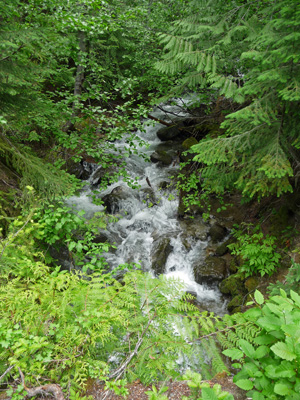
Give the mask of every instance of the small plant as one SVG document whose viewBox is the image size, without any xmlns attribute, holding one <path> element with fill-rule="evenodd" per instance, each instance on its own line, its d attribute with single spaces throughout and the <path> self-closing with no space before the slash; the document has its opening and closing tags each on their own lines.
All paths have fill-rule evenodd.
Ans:
<svg viewBox="0 0 300 400">
<path fill-rule="evenodd" d="M 144 392 L 147 394 L 148 398 L 148 400 L 168 400 L 168 397 L 162 393 L 165 393 L 168 389 L 169 388 L 163 385 L 162 385 L 159 390 L 153 385 L 152 386 L 152 390 Z"/>
<path fill-rule="evenodd" d="M 129 392 L 127 386 L 126 388 L 127 381 L 124 379 L 119 379 L 121 380 L 113 381 L 107 381 L 105 386 L 105 390 L 109 390 L 113 391 L 116 395 L 125 397 L 126 398 Z"/>
<path fill-rule="evenodd" d="M 182 400 L 234 400 L 234 396 L 228 393 L 229 392 L 222 391 L 221 386 L 222 385 L 216 384 L 211 388 L 209 383 L 202 380 L 202 376 L 198 373 L 190 371 L 187 371 L 185 375 L 183 375 L 183 379 L 188 381 L 187 383 L 191 390 L 191 396 L 187 397 L 183 395 Z"/>
<path fill-rule="evenodd" d="M 276 252 L 276 243 L 275 245 L 276 237 L 268 235 L 264 236 L 262 232 L 255 228 L 252 233 L 244 233 L 240 230 L 234 232 L 234 236 L 237 238 L 237 242 L 229 245 L 228 247 L 233 255 L 241 256 L 242 260 L 242 266 L 238 269 L 248 277 L 257 274 L 263 276 L 266 274 L 271 275 L 275 270 L 282 255 Z"/>
</svg>

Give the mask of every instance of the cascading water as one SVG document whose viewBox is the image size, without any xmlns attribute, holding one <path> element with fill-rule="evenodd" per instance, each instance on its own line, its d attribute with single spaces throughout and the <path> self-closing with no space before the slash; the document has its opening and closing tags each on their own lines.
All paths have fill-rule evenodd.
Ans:
<svg viewBox="0 0 300 400">
<path fill-rule="evenodd" d="M 145 122 L 145 131 L 136 133 L 140 138 L 148 143 L 148 147 L 140 148 L 140 152 L 148 157 L 162 145 L 173 158 L 171 166 L 163 167 L 158 164 L 152 163 L 137 155 L 132 155 L 126 158 L 127 171 L 131 178 L 137 180 L 140 189 L 132 189 L 122 180 L 113 184 L 101 193 L 101 197 L 109 204 L 110 212 L 118 216 L 118 222 L 109 223 L 104 233 L 110 243 L 116 243 L 117 250 L 106 254 L 106 259 L 109 265 L 113 268 L 125 263 L 137 263 L 141 265 L 143 270 L 155 274 L 163 273 L 171 277 L 176 277 L 184 282 L 187 291 L 191 292 L 195 295 L 201 308 L 223 315 L 226 310 L 226 304 L 216 284 L 212 285 L 200 284 L 195 281 L 193 269 L 195 262 L 205 258 L 205 250 L 208 244 L 207 235 L 208 227 L 201 221 L 199 222 L 203 231 L 203 238 L 197 238 L 187 233 L 184 224 L 177 218 L 178 200 L 177 192 L 172 188 L 170 176 L 176 175 L 179 165 L 177 146 L 167 146 L 159 140 L 156 133 L 163 126 L 158 123 L 149 125 Z M 68 203 L 86 211 L 87 219 L 95 212 L 104 209 L 93 204 L 90 196 L 98 169 L 96 168 L 90 177 L 85 188 L 79 197 L 74 197 L 68 200 Z M 156 109 L 151 114 L 158 119 L 167 119 L 164 111 L 175 114 L 180 118 L 187 116 L 179 110 L 177 106 L 164 106 L 164 110 Z M 125 145 L 125 140 L 115 144 L 120 151 Z"/>
</svg>

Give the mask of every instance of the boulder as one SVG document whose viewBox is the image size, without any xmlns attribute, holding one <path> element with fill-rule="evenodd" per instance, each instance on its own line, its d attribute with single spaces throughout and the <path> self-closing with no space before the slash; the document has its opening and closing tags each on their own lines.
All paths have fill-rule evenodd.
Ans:
<svg viewBox="0 0 300 400">
<path fill-rule="evenodd" d="M 116 165 L 112 166 L 112 165 L 107 168 L 103 168 L 102 166 L 98 167 L 91 177 L 90 181 L 92 186 L 97 186 L 102 182 L 108 182 L 112 175 L 116 174 L 117 170 L 117 166 Z"/>
<path fill-rule="evenodd" d="M 160 238 L 155 241 L 154 241 L 153 245 L 152 254 L 152 268 L 156 276 L 157 276 L 164 273 L 165 271 L 165 265 L 168 257 L 171 252 L 172 252 L 173 248 L 170 243 L 171 239 L 167 237 L 163 237 L 165 238 Z"/>
<path fill-rule="evenodd" d="M 227 274 L 226 263 L 223 259 L 211 256 L 209 256 L 204 261 L 194 265 L 194 271 L 195 281 L 200 284 L 206 283 L 210 284 L 216 281 L 221 280 L 225 278 Z"/>
<path fill-rule="evenodd" d="M 187 138 L 182 144 L 182 148 L 183 146 L 184 150 L 188 150 L 194 145 L 198 144 L 198 142 L 196 138 L 194 137 L 189 137 L 191 138 Z"/>
<path fill-rule="evenodd" d="M 232 313 L 241 312 L 241 308 L 244 304 L 244 300 L 245 300 L 244 296 L 241 294 L 237 294 L 239 295 L 234 296 L 232 300 L 228 303 L 227 307 L 229 312 Z"/>
<path fill-rule="evenodd" d="M 230 238 L 216 248 L 215 254 L 218 256 L 222 256 L 228 253 L 229 250 L 228 247 L 229 244 L 233 243 L 233 239 L 231 238 Z"/>
<path fill-rule="evenodd" d="M 155 152 L 151 154 L 150 159 L 153 163 L 157 163 L 160 165 L 167 166 L 171 164 L 172 162 L 172 158 L 167 152 L 159 150 L 156 150 Z"/>
<path fill-rule="evenodd" d="M 67 172 L 73 175 L 77 178 L 83 180 L 87 180 L 90 176 L 92 174 L 93 170 L 95 164 L 93 164 L 83 161 L 78 162 L 74 162 L 72 159 L 68 159 L 65 165 L 65 168 Z"/>
<path fill-rule="evenodd" d="M 196 154 L 197 153 L 191 152 L 186 152 L 194 145 L 199 143 L 195 137 L 188 137 L 182 144 L 182 146 L 184 150 L 185 151 L 180 154 L 180 160 L 181 162 L 185 162 L 192 161 Z"/>
<path fill-rule="evenodd" d="M 242 279 L 237 275 L 230 275 L 230 276 L 223 280 L 220 284 L 219 288 L 221 292 L 221 293 L 225 294 L 236 295 L 243 291 L 244 283 Z"/>
<path fill-rule="evenodd" d="M 141 189 L 139 193 L 140 199 L 143 203 L 144 203 L 149 207 L 150 207 L 157 204 L 157 201 L 154 190 L 152 188 L 148 187 L 149 188 Z"/>
<path fill-rule="evenodd" d="M 219 224 L 218 223 L 214 223 L 210 228 L 209 230 L 209 234 L 213 243 L 219 242 L 223 240 L 225 237 L 227 233 L 227 229 Z"/>
<path fill-rule="evenodd" d="M 128 199 L 130 196 L 130 194 L 128 190 L 129 189 L 124 186 L 117 186 L 117 187 L 113 189 L 110 193 L 104 196 L 103 196 L 102 200 L 104 205 L 105 206 L 108 213 L 113 214 L 117 213 L 120 210 L 119 203 L 122 200 Z"/>
<path fill-rule="evenodd" d="M 66 245 L 60 244 L 60 245 L 53 246 L 55 245 L 50 245 L 48 250 L 50 255 L 53 259 L 55 263 L 55 265 L 61 266 L 61 270 L 70 271 L 74 269 L 75 269 L 74 261 Z"/>
<path fill-rule="evenodd" d="M 244 281 L 244 285 L 248 292 L 254 292 L 256 288 L 257 289 L 260 284 L 261 283 L 259 278 L 254 276 L 250 276 L 252 277 L 247 278 L 245 282 Z"/>
<path fill-rule="evenodd" d="M 196 217 L 192 219 L 182 220 L 179 221 L 179 222 L 182 229 L 184 231 L 183 238 L 188 237 L 192 237 L 198 240 L 204 241 L 207 239 L 209 227 L 202 221 L 204 220 L 200 217 Z"/>
<path fill-rule="evenodd" d="M 157 133 L 158 138 L 162 141 L 165 141 L 174 140 L 180 136 L 181 132 L 181 128 L 182 130 L 184 125 L 181 121 L 179 124 L 173 125 L 169 127 L 164 127 L 158 130 Z"/>
</svg>

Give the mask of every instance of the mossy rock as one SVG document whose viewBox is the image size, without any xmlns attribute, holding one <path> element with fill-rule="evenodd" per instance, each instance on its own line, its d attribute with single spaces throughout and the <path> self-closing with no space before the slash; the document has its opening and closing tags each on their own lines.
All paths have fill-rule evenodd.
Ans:
<svg viewBox="0 0 300 400">
<path fill-rule="evenodd" d="M 245 282 L 244 281 L 244 285 L 248 292 L 253 292 L 258 287 L 260 283 L 260 279 L 257 277 L 253 276 L 248 278 L 247 278 Z"/>
<path fill-rule="evenodd" d="M 227 231 L 227 229 L 219 224 L 218 223 L 214 223 L 209 230 L 209 234 L 211 237 L 212 242 L 215 243 L 220 241 L 224 239 L 226 235 Z"/>
<path fill-rule="evenodd" d="M 160 165 L 168 166 L 169 165 L 172 163 L 172 158 L 167 152 L 159 150 L 157 150 L 151 154 L 150 159 L 153 163 L 157 163 Z"/>
<path fill-rule="evenodd" d="M 240 311 L 240 307 L 243 305 L 244 301 L 244 296 L 243 294 L 239 294 L 235 296 L 234 296 L 232 300 L 228 303 L 227 307 L 230 313 L 231 312 L 238 312 Z"/>
<path fill-rule="evenodd" d="M 198 142 L 196 138 L 194 137 L 189 137 L 191 138 L 187 138 L 182 144 L 182 147 L 186 150 L 190 149 L 192 146 L 198 144 Z"/>
<path fill-rule="evenodd" d="M 223 280 L 220 285 L 219 290 L 220 288 L 221 293 L 226 294 L 236 295 L 240 293 L 243 289 L 243 280 L 237 275 L 230 275 L 230 276 Z"/>
<path fill-rule="evenodd" d="M 209 284 L 224 279 L 227 273 L 226 264 L 225 260 L 217 257 L 210 256 L 205 259 L 205 261 L 195 265 L 194 270 L 195 281 L 200 284 L 207 283 Z"/>
</svg>

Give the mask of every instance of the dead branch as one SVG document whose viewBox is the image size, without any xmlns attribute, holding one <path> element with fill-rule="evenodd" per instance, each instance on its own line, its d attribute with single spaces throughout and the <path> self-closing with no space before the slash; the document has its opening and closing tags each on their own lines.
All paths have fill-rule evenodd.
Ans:
<svg viewBox="0 0 300 400">
<path fill-rule="evenodd" d="M 21 370 L 22 369 L 18 368 L 23 386 L 27 393 L 27 396 L 30 398 L 40 394 L 44 395 L 48 393 L 50 393 L 54 396 L 56 400 L 65 400 L 62 390 L 60 386 L 56 384 L 48 384 L 41 386 L 32 388 L 28 388 L 25 383 L 24 375 Z"/>
<path fill-rule="evenodd" d="M 174 125 L 173 123 L 169 123 L 167 122 L 152 116 L 153 115 L 148 114 L 148 118 L 168 127 L 170 127 Z"/>
<path fill-rule="evenodd" d="M 116 378 L 116 380 L 124 373 L 127 367 L 134 356 L 137 355 L 139 349 L 143 342 L 143 338 L 146 333 L 148 330 L 150 325 L 155 318 L 156 316 L 155 312 L 154 314 L 150 320 L 149 320 L 147 325 L 145 328 L 136 344 L 135 348 L 132 353 L 128 356 L 124 363 L 116 370 L 111 374 L 110 373 L 109 379 Z"/>
<path fill-rule="evenodd" d="M 8 367 L 4 373 L 0 376 L 0 382 L 14 367 L 14 365 L 13 365 L 9 367 Z"/>
</svg>

